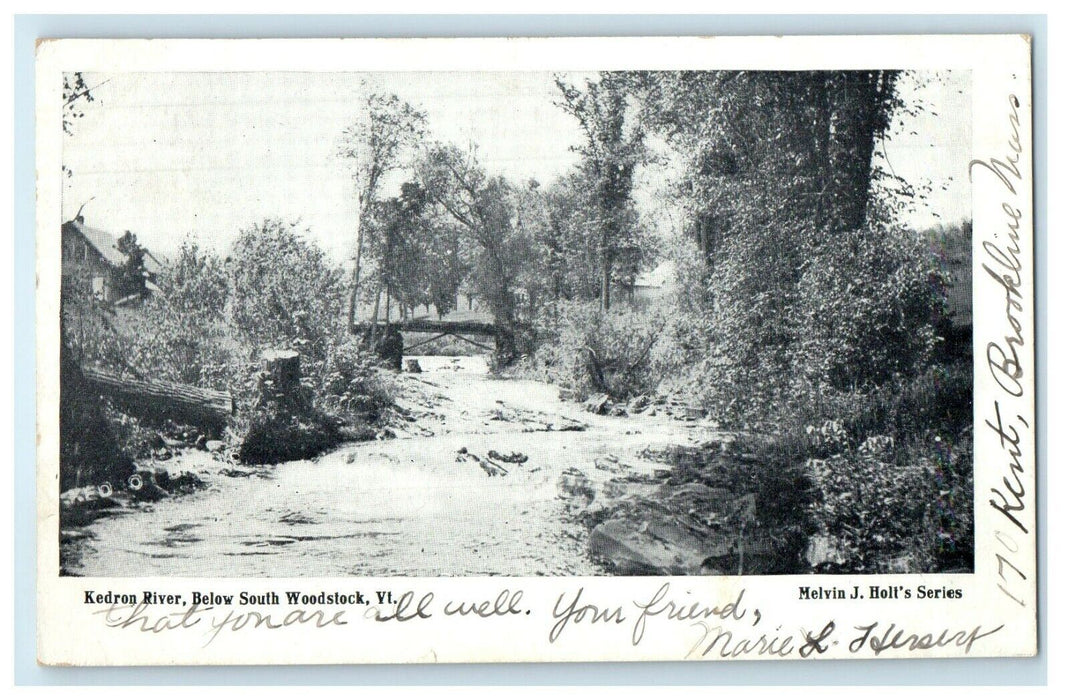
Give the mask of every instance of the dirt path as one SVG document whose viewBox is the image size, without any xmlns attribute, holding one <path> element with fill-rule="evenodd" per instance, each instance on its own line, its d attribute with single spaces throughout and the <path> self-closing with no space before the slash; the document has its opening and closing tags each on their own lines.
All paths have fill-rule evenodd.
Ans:
<svg viewBox="0 0 1069 700">
<path fill-rule="evenodd" d="M 483 358 L 420 358 L 424 373 L 401 375 L 402 403 L 414 419 L 397 429 L 398 439 L 345 446 L 319 459 L 223 473 L 224 466 L 206 459 L 202 452 L 186 454 L 167 467 L 200 472 L 211 488 L 191 495 L 167 500 L 97 521 L 86 529 L 76 560 L 66 563 L 70 573 L 91 576 L 183 576 L 594 575 L 604 572 L 587 555 L 586 530 L 569 516 L 575 506 L 573 486 L 577 480 L 599 495 L 624 478 L 648 475 L 661 466 L 638 457 L 643 448 L 700 441 L 708 430 L 662 417 L 602 417 L 583 412 L 580 406 L 560 401 L 555 387 L 537 382 L 488 377 Z M 490 477 L 477 461 L 490 453 L 526 455 L 522 464 L 493 460 L 508 473 Z"/>
</svg>

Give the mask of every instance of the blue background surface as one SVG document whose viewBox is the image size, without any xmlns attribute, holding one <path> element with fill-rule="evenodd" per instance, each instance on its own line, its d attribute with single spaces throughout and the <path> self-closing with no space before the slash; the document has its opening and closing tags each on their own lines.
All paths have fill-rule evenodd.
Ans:
<svg viewBox="0 0 1069 700">
<path fill-rule="evenodd" d="M 1047 281 L 1047 21 L 1044 15 L 926 15 L 730 15 L 599 15 L 313 16 L 251 15 L 24 15 L 15 17 L 15 189 L 14 282 L 15 494 L 14 561 L 15 683 L 21 685 L 462 684 L 531 684 L 902 685 L 1040 685 L 1046 683 L 1047 423 L 1046 353 Z M 429 666 L 50 668 L 36 666 L 35 569 L 35 509 L 34 170 L 34 43 L 37 38 L 300 37 L 551 36 L 746 35 L 775 34 L 903 34 L 907 33 L 1030 33 L 1033 37 L 1033 84 L 1035 171 L 1037 382 L 1040 655 L 1034 658 L 889 661 L 559 664 L 482 664 Z"/>
</svg>

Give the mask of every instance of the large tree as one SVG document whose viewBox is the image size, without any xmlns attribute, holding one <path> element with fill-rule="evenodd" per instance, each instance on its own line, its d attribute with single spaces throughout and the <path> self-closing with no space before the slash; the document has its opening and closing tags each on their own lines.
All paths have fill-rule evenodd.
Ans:
<svg viewBox="0 0 1069 700">
<path fill-rule="evenodd" d="M 376 259 L 380 287 L 385 289 L 387 298 L 395 300 L 403 309 L 412 309 L 421 304 L 434 304 L 440 314 L 449 312 L 455 307 L 456 297 L 464 272 L 459 249 L 460 243 L 458 224 L 451 218 L 436 211 L 426 190 L 416 181 L 402 183 L 400 194 L 374 203 L 368 226 L 372 248 L 368 252 Z"/>
<path fill-rule="evenodd" d="M 350 328 L 354 324 L 360 296 L 360 277 L 362 252 L 369 246 L 365 240 L 368 236 L 375 203 L 379 200 L 384 181 L 388 174 L 408 165 L 407 158 L 424 134 L 426 117 L 424 113 L 393 94 L 387 95 L 372 92 L 363 104 L 359 118 L 344 131 L 339 155 L 351 162 L 359 213 L 356 251 L 348 307 L 348 323 Z"/>
<path fill-rule="evenodd" d="M 560 75 L 555 80 L 563 99 L 557 104 L 577 120 L 584 134 L 584 143 L 577 149 L 584 159 L 583 167 L 589 172 L 597 210 L 596 228 L 600 260 L 600 294 L 602 309 L 609 310 L 611 302 L 611 290 L 614 268 L 624 249 L 630 247 L 629 238 L 635 231 L 631 198 L 634 175 L 643 153 L 643 128 L 637 120 L 628 118 L 629 95 L 634 90 L 634 79 L 629 73 L 602 72 L 597 79 L 587 78 L 580 87 L 569 83 Z"/>
<path fill-rule="evenodd" d="M 431 202 L 458 225 L 462 235 L 459 247 L 462 256 L 467 258 L 466 264 L 475 293 L 489 306 L 499 330 L 498 344 L 499 360 L 504 363 L 512 362 L 516 354 L 517 306 L 519 285 L 524 268 L 530 263 L 528 239 L 516 225 L 514 189 L 504 178 L 488 175 L 478 161 L 474 151 L 464 152 L 452 145 L 435 144 L 425 151 L 416 168 L 417 177 Z"/>
<path fill-rule="evenodd" d="M 871 194 L 874 176 L 873 151 L 898 103 L 894 88 L 898 74 L 893 71 L 716 71 L 651 73 L 641 76 L 640 91 L 644 120 L 669 142 L 675 166 L 673 185 L 665 194 L 683 213 L 684 229 L 696 242 L 705 266 L 696 284 L 709 337 L 707 360 L 715 367 L 723 401 L 771 410 L 798 398 L 798 388 L 786 379 L 806 376 L 816 363 L 809 341 L 815 336 L 807 309 L 827 301 L 810 282 L 815 261 L 827 258 L 827 249 L 843 245 L 845 257 L 836 262 L 835 278 L 848 284 L 867 274 L 856 265 L 843 267 L 843 260 L 861 260 L 856 253 L 870 249 L 897 261 L 895 252 L 882 243 L 888 232 L 873 227 Z M 853 319 L 855 331 L 867 332 L 871 321 Z M 826 351 L 837 354 L 850 339 L 842 337 Z M 819 372 L 811 386 L 827 382 L 827 372 Z"/>
<path fill-rule="evenodd" d="M 673 195 L 681 199 L 690 221 L 689 228 L 710 265 L 719 246 L 731 235 L 749 232 L 772 221 L 789 221 L 829 232 L 861 228 L 868 209 L 873 170 L 873 146 L 887 129 L 892 111 L 899 104 L 895 91 L 898 71 L 710 71 L 647 73 L 639 79 L 645 120 L 665 135 L 684 165 Z"/>
</svg>

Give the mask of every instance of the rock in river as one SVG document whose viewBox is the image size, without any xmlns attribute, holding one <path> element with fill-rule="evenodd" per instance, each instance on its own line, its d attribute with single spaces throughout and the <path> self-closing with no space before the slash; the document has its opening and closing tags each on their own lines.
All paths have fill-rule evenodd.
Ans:
<svg viewBox="0 0 1069 700">
<path fill-rule="evenodd" d="M 670 518 L 657 513 L 650 513 L 648 519 L 637 526 L 632 520 L 624 518 L 612 519 L 597 526 L 591 534 L 590 550 L 593 557 L 609 564 L 615 573 L 623 575 L 682 575 L 698 573 L 707 557 L 703 540 L 676 523 Z"/>
<path fill-rule="evenodd" d="M 600 394 L 591 397 L 585 402 L 584 407 L 586 411 L 599 415 L 603 415 L 608 411 L 609 397 L 607 394 Z"/>
</svg>

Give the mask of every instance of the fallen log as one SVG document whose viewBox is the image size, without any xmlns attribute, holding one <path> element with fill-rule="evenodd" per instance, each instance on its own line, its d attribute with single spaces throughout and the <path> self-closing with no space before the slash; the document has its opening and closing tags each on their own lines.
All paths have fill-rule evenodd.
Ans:
<svg viewBox="0 0 1069 700">
<path fill-rule="evenodd" d="M 229 393 L 169 382 L 154 380 L 139 380 L 127 378 L 94 368 L 83 368 L 84 377 L 93 391 L 111 397 L 123 409 L 133 414 L 155 418 L 167 418 L 204 428 L 221 429 L 235 410 L 233 398 Z"/>
</svg>

